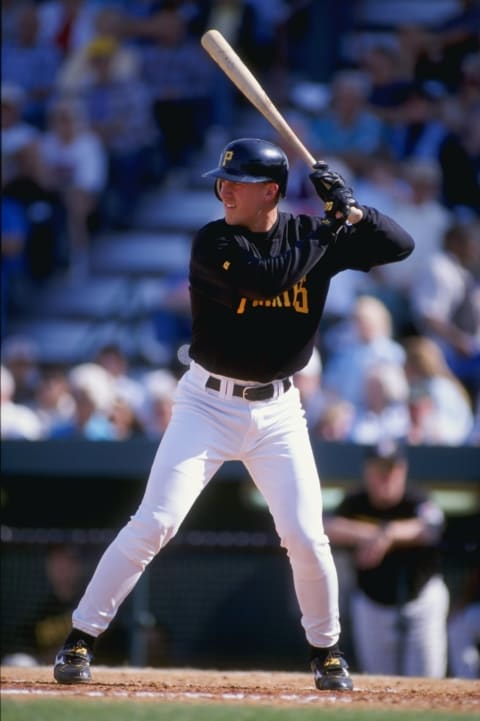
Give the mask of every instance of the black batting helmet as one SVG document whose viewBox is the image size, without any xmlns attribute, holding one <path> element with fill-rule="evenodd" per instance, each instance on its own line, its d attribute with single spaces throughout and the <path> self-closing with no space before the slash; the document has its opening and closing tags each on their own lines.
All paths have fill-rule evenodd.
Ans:
<svg viewBox="0 0 480 721">
<path fill-rule="evenodd" d="M 212 177 L 218 179 L 227 179 L 235 182 L 256 183 L 272 181 L 278 183 L 280 195 L 284 197 L 286 193 L 289 167 L 287 156 L 279 147 L 268 141 L 255 138 L 240 138 L 227 144 L 221 154 L 218 167 L 205 173 L 201 177 Z M 215 184 L 215 191 L 218 197 L 217 187 Z"/>
</svg>

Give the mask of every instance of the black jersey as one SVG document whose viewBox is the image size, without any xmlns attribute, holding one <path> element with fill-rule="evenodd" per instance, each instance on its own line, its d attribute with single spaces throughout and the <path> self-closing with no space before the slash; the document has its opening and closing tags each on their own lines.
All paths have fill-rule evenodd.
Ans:
<svg viewBox="0 0 480 721">
<path fill-rule="evenodd" d="M 403 604 L 417 597 L 425 583 L 440 572 L 440 557 L 438 544 L 444 524 L 444 516 L 442 510 L 423 493 L 415 490 L 407 490 L 399 503 L 389 509 L 379 509 L 372 505 L 365 490 L 347 495 L 335 512 L 336 516 L 367 522 L 380 526 L 391 521 L 409 520 L 417 518 L 423 519 L 433 531 L 431 545 L 417 545 L 395 548 L 387 553 L 379 565 L 368 569 L 356 568 L 358 587 L 370 598 L 376 602 L 385 605 Z"/>
<path fill-rule="evenodd" d="M 344 227 L 335 238 L 317 216 L 297 215 L 281 212 L 274 227 L 268 233 L 253 233 L 242 227 L 229 225 L 223 220 L 213 221 L 202 228 L 193 240 L 189 274 L 192 312 L 192 338 L 190 354 L 193 359 L 212 372 L 244 380 L 265 382 L 289 376 L 305 366 L 312 353 L 315 337 L 322 314 L 331 278 L 344 269 L 369 270 L 374 266 L 402 260 L 412 252 L 414 243 L 409 234 L 390 218 L 371 208 L 362 208 L 365 216 L 358 224 Z"/>
</svg>

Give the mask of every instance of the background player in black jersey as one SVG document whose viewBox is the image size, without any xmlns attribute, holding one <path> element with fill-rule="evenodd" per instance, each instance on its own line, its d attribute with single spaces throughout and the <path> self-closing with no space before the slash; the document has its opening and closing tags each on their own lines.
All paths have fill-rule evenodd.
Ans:
<svg viewBox="0 0 480 721">
<path fill-rule="evenodd" d="M 320 483 L 298 390 L 293 385 L 291 376 L 310 360 L 331 277 L 347 267 L 366 271 L 378 264 L 399 261 L 413 252 L 413 239 L 392 220 L 373 208 L 359 207 L 342 178 L 320 162 L 312 169 L 311 180 L 325 205 L 317 216 L 297 215 L 280 211 L 279 202 L 286 193 L 289 169 L 287 156 L 278 146 L 257 138 L 242 138 L 229 143 L 222 151 L 218 167 L 205 174 L 214 179 L 215 192 L 223 204 L 224 217 L 201 228 L 193 241 L 190 265 L 190 287 L 192 318 L 191 365 L 178 384 L 172 416 L 158 448 L 143 499 L 135 515 L 106 550 L 73 616 L 73 628 L 56 658 L 54 676 L 59 683 L 90 682 L 94 640 L 107 629 L 119 607 L 156 554 L 172 538 L 201 491 L 226 459 L 242 461 L 269 505 L 281 543 L 288 553 L 316 685 L 319 690 L 350 690 L 353 684 L 339 646 L 338 581 L 328 539 L 317 519 L 322 500 Z"/>
<path fill-rule="evenodd" d="M 414 676 L 444 677 L 447 669 L 447 621 L 449 594 L 440 569 L 439 544 L 443 529 L 444 519 L 442 510 L 428 495 L 407 485 L 408 463 L 403 445 L 388 439 L 367 451 L 364 467 L 364 488 L 345 497 L 331 517 L 325 519 L 325 527 L 331 542 L 352 548 L 357 587 L 351 598 L 351 622 L 356 654 L 360 669 L 366 673 Z"/>
</svg>

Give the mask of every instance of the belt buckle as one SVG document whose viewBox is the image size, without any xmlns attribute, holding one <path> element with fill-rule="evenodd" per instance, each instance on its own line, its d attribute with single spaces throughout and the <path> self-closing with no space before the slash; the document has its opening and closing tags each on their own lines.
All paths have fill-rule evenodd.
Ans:
<svg viewBox="0 0 480 721">
<path fill-rule="evenodd" d="M 266 385 L 245 387 L 242 393 L 242 398 L 253 401 L 257 401 L 268 400 L 272 398 L 274 394 L 274 387 L 272 383 Z M 251 396 L 248 395 L 251 393 Z"/>
<path fill-rule="evenodd" d="M 247 400 L 248 400 L 247 392 L 253 388 L 255 388 L 252 386 L 244 386 L 242 389 L 242 399 Z"/>
</svg>

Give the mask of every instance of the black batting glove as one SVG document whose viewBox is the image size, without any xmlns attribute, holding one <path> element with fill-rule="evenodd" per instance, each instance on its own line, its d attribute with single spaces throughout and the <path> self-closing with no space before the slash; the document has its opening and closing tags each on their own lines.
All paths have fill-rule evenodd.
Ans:
<svg viewBox="0 0 480 721">
<path fill-rule="evenodd" d="M 350 207 L 357 205 L 352 189 L 347 186 L 342 176 L 329 168 L 329 166 L 324 161 L 318 161 L 313 166 L 315 170 L 309 176 L 317 194 L 324 201 L 326 216 L 336 218 L 338 212 L 345 221 L 350 213 Z"/>
<path fill-rule="evenodd" d="M 350 213 L 352 206 L 356 206 L 357 202 L 354 197 L 351 188 L 347 187 L 342 188 L 337 188 L 334 192 L 332 199 L 325 202 L 325 215 L 336 217 L 340 215 L 343 220 L 347 219 Z"/>
<path fill-rule="evenodd" d="M 329 231 L 333 238 L 336 238 L 339 233 L 346 224 L 346 219 L 342 216 L 338 218 L 334 215 L 326 213 L 321 219 L 321 224 L 325 229 Z"/>
<path fill-rule="evenodd" d="M 309 176 L 312 183 L 318 196 L 325 202 L 331 199 L 331 195 L 332 191 L 338 188 L 345 187 L 345 182 L 342 176 L 329 168 L 328 164 L 323 161 L 318 161 L 313 165 L 314 171 Z"/>
</svg>

